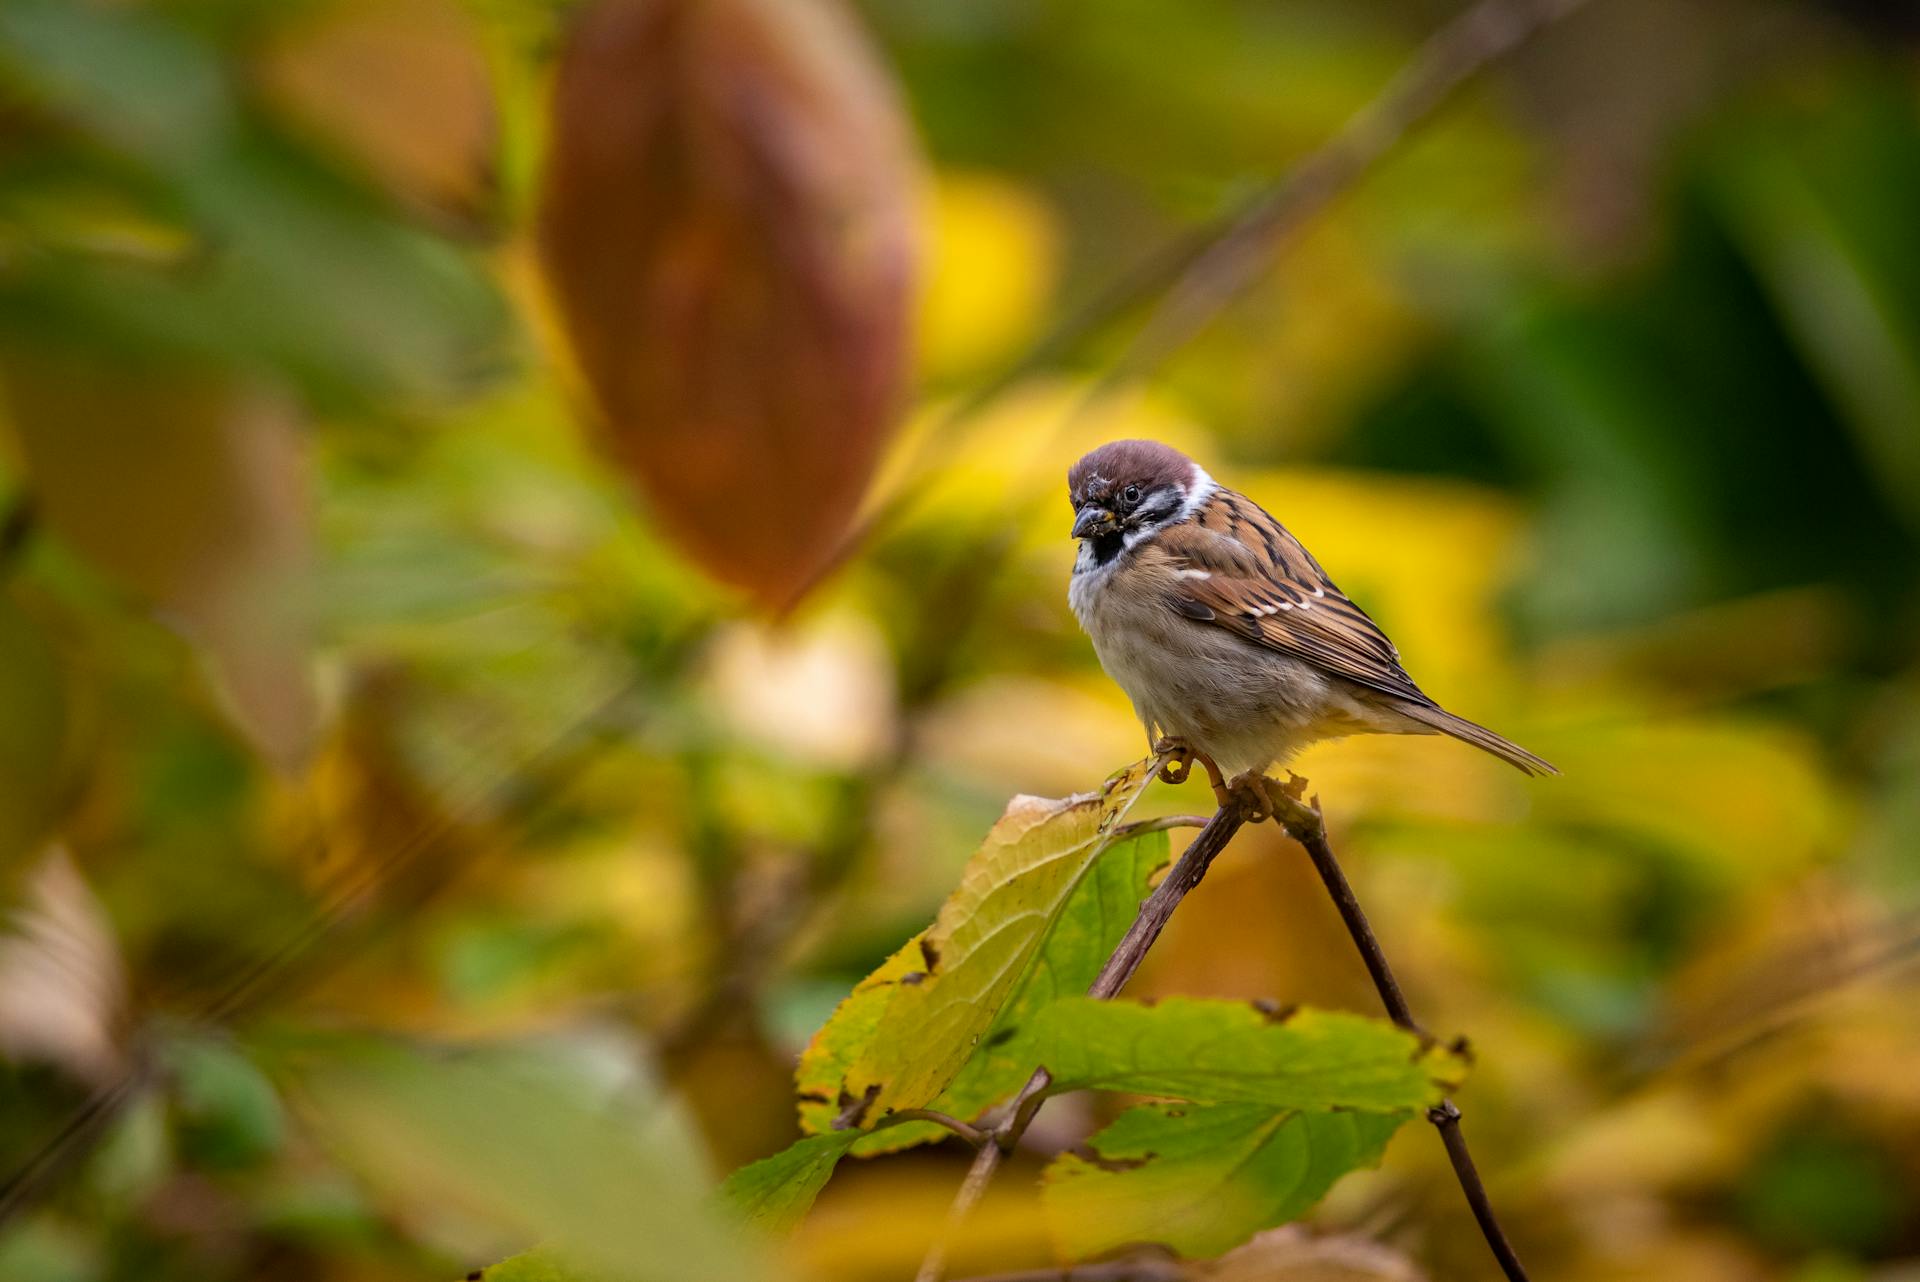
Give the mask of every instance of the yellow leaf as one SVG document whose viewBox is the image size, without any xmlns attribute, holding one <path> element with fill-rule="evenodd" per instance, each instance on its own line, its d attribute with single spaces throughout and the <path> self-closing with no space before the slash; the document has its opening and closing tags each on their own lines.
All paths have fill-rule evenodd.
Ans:
<svg viewBox="0 0 1920 1282">
<path fill-rule="evenodd" d="M 1058 270 L 1059 234 L 1053 212 L 1028 190 L 1006 179 L 982 173 L 943 173 L 936 179 L 929 202 L 931 273 L 921 299 L 919 322 L 922 367 L 932 376 L 971 371 L 1000 358 L 1032 334 L 1051 297 Z"/>
<path fill-rule="evenodd" d="M 1017 796 L 977 850 L 930 929 L 898 952 L 854 991 L 810 1046 L 799 1071 L 804 1121 L 810 1129 L 822 1129 L 850 1104 L 859 1120 L 870 1124 L 892 1109 L 922 1107 L 933 1102 L 967 1062 L 1018 984 L 1082 880 L 1107 845 L 1110 833 L 1150 779 L 1154 760 L 1146 759 L 1111 777 L 1100 791 L 1057 800 Z"/>
</svg>

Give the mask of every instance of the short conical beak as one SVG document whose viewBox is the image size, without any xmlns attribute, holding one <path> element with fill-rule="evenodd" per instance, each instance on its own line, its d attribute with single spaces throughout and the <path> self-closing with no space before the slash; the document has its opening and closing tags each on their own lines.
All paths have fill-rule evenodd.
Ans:
<svg viewBox="0 0 1920 1282">
<path fill-rule="evenodd" d="M 1117 527 L 1111 512 L 1097 504 L 1090 504 L 1078 509 L 1072 532 L 1073 539 L 1082 540 L 1110 533 Z"/>
</svg>

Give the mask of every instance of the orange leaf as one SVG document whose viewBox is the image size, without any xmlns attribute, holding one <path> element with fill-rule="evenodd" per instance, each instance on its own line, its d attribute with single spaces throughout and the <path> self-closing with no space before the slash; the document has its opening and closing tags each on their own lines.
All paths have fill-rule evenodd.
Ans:
<svg viewBox="0 0 1920 1282">
<path fill-rule="evenodd" d="M 866 490 L 904 389 L 915 251 L 910 209 L 914 170 L 908 134 L 893 89 L 847 14 L 827 0 L 601 0 L 582 13 L 560 67 L 540 226 L 543 260 L 576 356 L 602 415 L 601 446 L 636 483 L 667 532 L 710 573 L 774 607 L 788 605 L 836 551 Z"/>
</svg>

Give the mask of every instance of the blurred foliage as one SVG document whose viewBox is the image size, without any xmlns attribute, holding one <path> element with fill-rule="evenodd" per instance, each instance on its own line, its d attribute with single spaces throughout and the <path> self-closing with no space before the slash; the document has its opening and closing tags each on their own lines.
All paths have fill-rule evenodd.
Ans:
<svg viewBox="0 0 1920 1282">
<path fill-rule="evenodd" d="M 1064 604 L 1064 467 L 1091 443 L 1150 435 L 1197 454 L 1280 516 L 1394 637 L 1435 696 L 1554 759 L 1564 778 L 1531 784 L 1444 742 L 1366 739 L 1316 748 L 1294 764 L 1324 799 L 1335 841 L 1425 1020 L 1472 1035 L 1467 1127 L 1510 1232 L 1540 1278 L 1893 1282 L 1920 1267 L 1920 52 L 1903 6 L 1809 0 L 1603 0 L 1536 40 L 1409 139 L 1165 367 L 1123 394 L 1086 399 L 1127 333 L 1127 315 L 957 420 L 949 411 L 1063 319 L 1206 217 L 1276 180 L 1377 90 L 1451 7 L 1328 0 L 864 5 L 826 58 L 899 99 L 924 157 L 844 172 L 776 92 L 746 141 L 788 144 L 781 194 L 899 190 L 924 248 L 913 334 L 892 334 L 886 293 L 844 306 L 920 368 L 869 508 L 887 514 L 779 620 L 749 605 L 770 578 L 688 538 L 689 520 L 756 532 L 783 570 L 858 526 L 851 499 L 808 513 L 809 481 L 789 471 L 672 491 L 678 450 L 706 444 L 681 414 L 623 426 L 646 433 L 651 480 L 607 448 L 604 359 L 578 352 L 534 229 L 549 194 L 552 88 L 578 7 L 547 0 L 5 0 L 0 2 L 0 1277 L 51 1281 L 453 1278 L 560 1238 L 607 1277 L 898 1279 L 910 1275 L 969 1155 L 956 1140 L 840 1163 L 777 1253 L 713 1204 L 717 1175 L 795 1142 L 799 1052 L 861 977 L 932 919 L 1011 793 L 1066 796 L 1141 752 L 1138 729 Z M 1374 1013 L 1370 985 L 1298 851 L 1274 831 L 1245 832 L 1181 908 L 1132 990 Z M 1491 1275 L 1436 1144 L 1410 1132 L 1310 1217 L 1209 1264 L 1155 1263 L 1164 1278 L 1476 1278 Z M 1052 1259 L 1037 1181 L 1087 1142 L 1109 1161 L 1155 1114 L 1066 1095 L 1050 1104 L 982 1207 L 955 1273 L 1031 1267 Z M 704 369 L 700 395 L 790 409 L 853 494 L 877 456 L 836 455 L 831 422 L 768 398 L 767 368 L 878 370 L 855 348 L 769 354 L 769 365 Z M 819 73 L 748 57 L 727 83 L 804 95 Z M 1278 1138 L 1258 1153 L 1275 1206 L 1313 1185 Z M 738 306 L 814 279 L 776 251 Z M 1132 897 L 1162 857 L 1141 847 L 1099 867 Z M 1066 904 L 1056 928 L 1109 938 L 1114 915 Z M 503 1280 L 563 1275 L 537 1251 L 487 1270 Z M 1134 817 L 1205 803 L 1157 785 L 1142 791 Z"/>
</svg>

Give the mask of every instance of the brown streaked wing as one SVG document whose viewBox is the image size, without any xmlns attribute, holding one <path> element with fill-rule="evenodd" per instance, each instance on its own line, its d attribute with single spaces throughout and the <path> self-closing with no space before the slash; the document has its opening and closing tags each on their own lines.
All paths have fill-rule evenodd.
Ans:
<svg viewBox="0 0 1920 1282">
<path fill-rule="evenodd" d="M 1400 665 L 1396 648 L 1369 616 L 1338 589 L 1300 542 L 1264 510 L 1240 495 L 1223 490 L 1190 521 L 1163 531 L 1158 544 L 1177 569 L 1202 572 L 1206 577 L 1179 577 L 1168 604 L 1190 619 L 1227 628 L 1253 642 L 1381 692 L 1428 706 L 1432 703 Z"/>
</svg>

